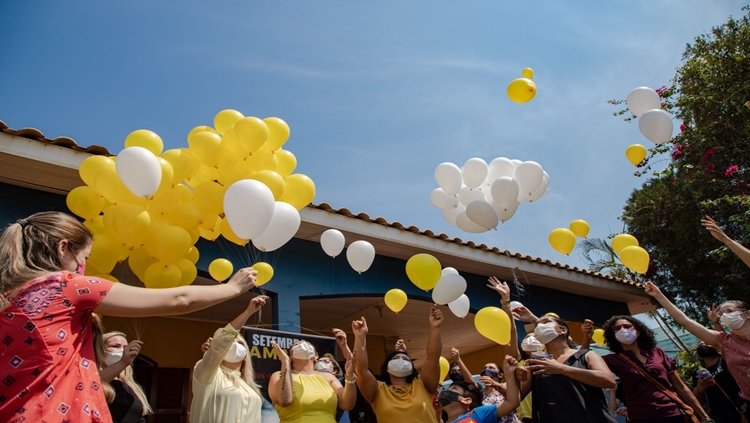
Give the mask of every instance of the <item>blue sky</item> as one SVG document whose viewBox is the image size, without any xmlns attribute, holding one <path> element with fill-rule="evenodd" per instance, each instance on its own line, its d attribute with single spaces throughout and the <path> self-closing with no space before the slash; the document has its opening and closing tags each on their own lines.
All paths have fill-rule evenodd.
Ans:
<svg viewBox="0 0 750 423">
<path fill-rule="evenodd" d="M 228 107 L 256 117 L 278 116 L 290 124 L 291 136 L 285 147 L 298 156 L 298 171 L 314 179 L 317 189 L 316 201 L 479 242 L 584 267 L 576 252 L 567 257 L 551 249 L 546 239 L 551 230 L 582 218 L 591 224 L 591 236 L 604 236 L 623 229 L 617 218 L 630 192 L 643 183 L 624 156 L 625 147 L 636 142 L 651 146 L 636 127 L 610 115 L 616 110 L 605 101 L 625 97 L 633 87 L 668 85 L 688 41 L 740 13 L 743 1 L 712 2 L 689 0 L 609 2 L 393 1 L 264 1 L 131 1 L 123 2 L 4 1 L 0 6 L 0 116 L 11 128 L 35 127 L 52 137 L 68 135 L 83 145 L 101 144 L 118 153 L 128 132 L 145 127 L 159 133 L 168 148 L 184 147 L 191 127 L 212 123 L 215 113 Z M 465 233 L 448 225 L 429 201 L 435 166 L 447 160 L 461 165 L 472 156 L 489 160 L 501 156 L 539 162 L 550 175 L 552 193 L 537 203 L 521 205 L 516 215 L 497 230 L 478 235 Z M 529 104 L 513 104 L 505 94 L 506 86 L 527 67 L 534 68 L 538 94 Z"/>
</svg>

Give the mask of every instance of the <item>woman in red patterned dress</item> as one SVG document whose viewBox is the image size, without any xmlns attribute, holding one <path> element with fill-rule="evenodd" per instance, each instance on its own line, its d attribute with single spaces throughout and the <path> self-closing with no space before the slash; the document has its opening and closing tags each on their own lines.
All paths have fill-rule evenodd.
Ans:
<svg viewBox="0 0 750 423">
<path fill-rule="evenodd" d="M 164 289 L 143 289 L 83 275 L 86 259 L 90 253 L 92 238 L 87 228 L 69 215 L 58 212 L 41 212 L 9 225 L 0 236 L 0 422 L 44 422 L 48 423 L 111 422 L 96 364 L 92 334 L 92 313 L 125 317 L 134 317 L 184 314 L 211 306 L 240 295 L 254 286 L 256 272 L 250 268 L 241 270 L 226 284 L 211 286 L 188 286 Z"/>
</svg>

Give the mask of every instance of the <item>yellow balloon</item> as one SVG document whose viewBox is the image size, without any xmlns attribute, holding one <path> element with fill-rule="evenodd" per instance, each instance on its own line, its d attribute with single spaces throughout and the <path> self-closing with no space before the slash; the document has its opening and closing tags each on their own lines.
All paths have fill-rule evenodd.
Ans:
<svg viewBox="0 0 750 423">
<path fill-rule="evenodd" d="M 86 263 L 91 265 L 101 272 L 106 274 L 111 272 L 119 259 L 121 243 L 110 235 L 103 234 L 95 237 L 91 250 L 90 255 Z"/>
<path fill-rule="evenodd" d="M 220 145 L 222 140 L 220 135 L 209 131 L 204 131 L 196 134 L 190 138 L 189 143 L 190 152 L 199 160 L 204 164 L 208 166 L 217 166 L 220 158 Z"/>
<path fill-rule="evenodd" d="M 276 172 L 269 170 L 263 170 L 254 174 L 251 179 L 257 180 L 263 183 L 270 189 L 273 194 L 276 201 L 280 201 L 285 189 L 285 181 L 283 177 Z"/>
<path fill-rule="evenodd" d="M 213 127 L 207 126 L 197 126 L 190 131 L 187 137 L 188 144 L 190 143 L 190 139 L 195 135 L 201 132 L 207 131 L 212 133 L 219 134 Z"/>
<path fill-rule="evenodd" d="M 244 118 L 244 115 L 238 111 L 229 109 L 226 109 L 221 111 L 215 116 L 214 121 L 214 126 L 220 134 L 224 134 L 227 130 L 232 128 L 236 123 L 238 121 Z"/>
<path fill-rule="evenodd" d="M 445 380 L 449 372 L 450 368 L 450 364 L 448 360 L 444 357 L 440 356 L 439 360 L 440 370 L 440 376 L 439 381 L 441 382 Z"/>
<path fill-rule="evenodd" d="M 647 149 L 642 145 L 638 144 L 634 144 L 629 146 L 626 150 L 626 156 L 630 163 L 636 166 L 642 162 L 646 157 L 647 153 Z"/>
<path fill-rule="evenodd" d="M 190 261 L 184 258 L 180 258 L 182 259 L 177 260 L 174 265 L 179 269 L 181 274 L 181 278 L 178 286 L 186 286 L 192 284 L 196 280 L 197 276 L 197 269 L 195 265 Z"/>
<path fill-rule="evenodd" d="M 605 348 L 606 344 L 606 343 L 604 335 L 605 333 L 603 329 L 595 329 L 592 335 L 592 339 L 599 345 Z"/>
<path fill-rule="evenodd" d="M 169 162 L 172 168 L 172 173 L 171 184 L 177 184 L 193 176 L 198 171 L 200 164 L 187 149 L 174 149 L 168 150 L 161 155 L 161 158 Z"/>
<path fill-rule="evenodd" d="M 186 229 L 187 231 L 190 236 L 191 240 L 191 245 L 193 245 L 200 239 L 200 235 L 199 228 L 194 228 Z"/>
<path fill-rule="evenodd" d="M 575 236 L 583 238 L 587 236 L 590 230 L 589 224 L 584 220 L 575 220 L 571 223 L 569 228 L 573 232 Z"/>
<path fill-rule="evenodd" d="M 182 190 L 177 187 L 170 187 L 165 189 L 157 191 L 149 202 L 148 209 L 155 215 L 164 216 L 175 210 L 178 206 L 182 204 Z"/>
<path fill-rule="evenodd" d="M 648 252 L 640 246 L 627 246 L 619 254 L 620 261 L 628 268 L 638 273 L 643 274 L 647 273 L 649 267 L 650 259 Z"/>
<path fill-rule="evenodd" d="M 501 345 L 509 345 L 511 336 L 510 329 L 511 323 L 509 317 L 502 309 L 495 307 L 484 307 L 476 315 L 474 321 L 475 326 L 479 333 L 485 337 Z"/>
<path fill-rule="evenodd" d="M 234 135 L 239 151 L 244 153 L 239 156 L 245 156 L 258 150 L 266 141 L 269 135 L 269 129 L 265 122 L 256 117 L 246 117 L 236 122 L 233 128 Z"/>
<path fill-rule="evenodd" d="M 98 216 L 103 209 L 105 200 L 94 188 L 87 186 L 79 186 L 70 191 L 66 198 L 66 203 L 71 212 L 85 219 L 92 219 Z"/>
<path fill-rule="evenodd" d="M 144 208 L 136 205 L 126 204 L 122 204 L 115 208 L 114 207 L 112 212 L 108 211 L 107 216 L 112 215 L 112 226 L 119 239 L 127 246 L 131 248 L 139 246 L 143 243 L 148 234 L 151 223 L 151 217 L 148 211 Z"/>
<path fill-rule="evenodd" d="M 290 130 L 286 122 L 279 118 L 274 117 L 270 117 L 263 120 L 266 124 L 268 129 L 268 138 L 264 147 L 272 151 L 276 150 L 286 143 L 290 134 Z"/>
<path fill-rule="evenodd" d="M 132 197 L 135 197 L 122 182 L 117 174 L 117 172 L 114 164 L 108 165 L 100 169 L 96 176 L 96 190 L 106 199 L 112 203 L 119 203 L 128 200 Z"/>
<path fill-rule="evenodd" d="M 106 228 L 104 222 L 104 217 L 100 215 L 92 219 L 87 220 L 83 222 L 84 224 L 89 230 L 93 237 L 95 236 L 106 233 Z"/>
<path fill-rule="evenodd" d="M 172 212 L 169 212 L 165 215 L 172 224 L 187 229 L 197 228 L 200 224 L 202 220 L 201 210 L 192 203 L 183 204 L 178 205 Z"/>
<path fill-rule="evenodd" d="M 229 260 L 221 258 L 212 261 L 209 266 L 209 273 L 213 278 L 219 282 L 221 282 L 225 280 L 231 276 L 234 270 L 233 265 Z"/>
<path fill-rule="evenodd" d="M 549 238 L 549 242 L 552 247 L 557 251 L 564 254 L 568 255 L 574 249 L 576 241 L 576 237 L 572 231 L 566 228 L 557 228 L 550 233 Z"/>
<path fill-rule="evenodd" d="M 255 172 L 250 167 L 245 159 L 241 158 L 234 154 L 224 154 L 219 164 L 218 171 L 220 175 L 219 180 L 224 186 L 228 187 L 239 180 L 250 179 Z"/>
<path fill-rule="evenodd" d="M 274 270 L 270 264 L 263 262 L 258 262 L 253 264 L 252 268 L 256 270 L 258 273 L 256 277 L 256 281 L 255 286 L 261 286 L 269 282 L 272 278 L 274 274 Z"/>
<path fill-rule="evenodd" d="M 179 286 L 182 276 L 182 275 L 178 267 L 174 264 L 169 264 L 158 262 L 148 267 L 145 273 L 144 284 L 147 288 L 170 288 Z"/>
<path fill-rule="evenodd" d="M 251 170 L 255 172 L 266 170 L 270 170 L 275 171 L 278 166 L 278 158 L 273 152 L 265 150 L 259 150 L 250 154 L 250 156 L 245 159 L 246 166 Z"/>
<path fill-rule="evenodd" d="M 79 167 L 79 174 L 82 180 L 88 185 L 93 187 L 96 183 L 96 174 L 104 167 L 110 165 L 114 165 L 115 161 L 110 158 L 105 156 L 100 156 L 91 156 L 82 161 Z"/>
<path fill-rule="evenodd" d="M 196 206 L 201 209 L 216 214 L 220 214 L 224 213 L 224 208 L 223 203 L 226 187 L 223 186 L 215 182 L 204 182 L 193 189 L 193 199 Z M 211 224 L 212 229 L 215 225 L 215 221 Z"/>
<path fill-rule="evenodd" d="M 148 253 L 153 257 L 158 258 L 159 254 L 157 250 L 156 245 L 154 239 L 157 233 L 161 230 L 168 227 L 172 226 L 170 222 L 166 219 L 158 218 L 154 218 L 150 229 L 147 235 L 143 245 L 147 248 Z"/>
<path fill-rule="evenodd" d="M 399 289 L 391 289 L 385 294 L 384 299 L 385 303 L 389 309 L 396 313 L 400 312 L 407 304 L 408 298 L 405 292 Z"/>
<path fill-rule="evenodd" d="M 193 245 L 190 233 L 184 228 L 176 226 L 169 226 L 159 230 L 154 236 L 153 241 L 160 260 L 163 264 L 172 264 L 187 254 Z"/>
<path fill-rule="evenodd" d="M 560 318 L 558 314 L 553 312 L 548 312 L 543 316 L 551 316 L 559 319 Z"/>
<path fill-rule="evenodd" d="M 508 87 L 507 92 L 508 95 L 511 100 L 517 103 L 524 103 L 533 99 L 536 94 L 536 86 L 534 82 L 526 78 L 518 78 L 511 82 Z"/>
<path fill-rule="evenodd" d="M 159 186 L 157 190 L 161 190 L 172 187 L 174 185 L 173 181 L 174 175 L 174 171 L 170 162 L 165 159 L 161 157 L 157 157 L 158 160 L 162 169 L 162 178 Z"/>
<path fill-rule="evenodd" d="M 199 227 L 195 229 L 213 230 L 216 226 L 219 215 L 211 212 L 205 211 L 199 209 L 201 213 L 200 214 Z M 201 234 L 198 231 L 198 236 Z"/>
<path fill-rule="evenodd" d="M 523 77 L 530 79 L 532 79 L 534 75 L 534 71 L 530 68 L 524 68 L 522 72 Z"/>
<path fill-rule="evenodd" d="M 210 229 L 204 229 L 202 226 L 198 228 L 200 236 L 205 239 L 209 241 L 213 241 L 217 239 L 221 234 L 221 225 L 222 219 L 217 215 L 215 220 L 214 227 Z"/>
<path fill-rule="evenodd" d="M 312 179 L 302 174 L 293 174 L 286 178 L 285 179 L 285 189 L 280 201 L 287 202 L 298 210 L 300 210 L 310 204 L 314 198 L 315 194 L 315 186 Z"/>
<path fill-rule="evenodd" d="M 158 156 L 162 153 L 163 147 L 163 141 L 157 134 L 149 130 L 141 129 L 130 133 L 126 138 L 124 144 L 125 148 L 136 146 L 144 148 L 150 151 L 155 155 Z"/>
<path fill-rule="evenodd" d="M 200 255 L 198 250 L 197 247 L 193 246 L 185 257 L 187 259 L 194 264 L 196 264 L 199 259 Z"/>
<path fill-rule="evenodd" d="M 184 203 L 188 203 L 193 200 L 192 199 L 192 191 L 188 186 L 181 184 L 180 184 L 175 187 L 179 190 L 181 194 L 181 202 Z"/>
<path fill-rule="evenodd" d="M 196 186 L 204 182 L 208 182 L 209 180 L 208 178 L 199 172 L 198 172 L 193 176 L 184 180 L 185 183 L 189 186 L 194 188 Z"/>
<path fill-rule="evenodd" d="M 433 256 L 429 254 L 421 253 L 413 256 L 406 262 L 406 273 L 411 282 L 419 288 L 425 291 L 433 289 L 441 277 L 442 269 L 440 262 Z"/>
<path fill-rule="evenodd" d="M 143 282 L 145 281 L 145 273 L 147 268 L 159 260 L 149 254 L 146 247 L 139 247 L 132 251 L 128 259 L 128 265 L 132 272 Z"/>
<path fill-rule="evenodd" d="M 240 246 L 243 246 L 247 244 L 247 240 L 241 238 L 234 233 L 231 228 L 226 218 L 223 218 L 220 227 L 221 235 L 227 240 Z"/>
<path fill-rule="evenodd" d="M 619 234 L 612 239 L 611 246 L 615 253 L 620 254 L 626 247 L 633 246 L 639 246 L 639 242 L 633 235 L 627 234 Z"/>
<path fill-rule="evenodd" d="M 274 152 L 274 153 L 277 158 L 278 164 L 276 170 L 281 176 L 285 178 L 293 173 L 294 170 L 296 169 L 297 163 L 296 157 L 289 151 L 280 149 Z"/>
</svg>

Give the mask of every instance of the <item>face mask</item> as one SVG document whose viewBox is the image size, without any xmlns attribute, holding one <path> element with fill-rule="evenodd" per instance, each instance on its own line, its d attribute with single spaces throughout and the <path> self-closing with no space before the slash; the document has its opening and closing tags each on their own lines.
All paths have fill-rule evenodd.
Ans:
<svg viewBox="0 0 750 423">
<path fill-rule="evenodd" d="M 237 363 L 243 360 L 246 356 L 247 352 L 245 346 L 237 342 L 233 342 L 231 346 L 224 359 L 226 361 L 230 363 Z"/>
<path fill-rule="evenodd" d="M 453 391 L 452 391 L 446 389 L 441 391 L 438 395 L 438 402 L 441 407 L 444 407 L 454 402 L 459 401 L 459 394 Z"/>
<path fill-rule="evenodd" d="M 294 359 L 309 360 L 315 357 L 315 350 L 311 343 L 303 342 L 294 346 L 291 350 L 292 356 Z"/>
<path fill-rule="evenodd" d="M 107 352 L 107 357 L 106 355 L 105 362 L 106 366 L 111 366 L 116 363 L 122 359 L 124 349 L 120 348 L 109 352 Z"/>
<path fill-rule="evenodd" d="M 721 323 L 729 327 L 734 330 L 741 328 L 745 324 L 745 319 L 739 315 L 742 313 L 739 311 L 735 311 L 728 313 L 724 313 L 721 318 Z"/>
<path fill-rule="evenodd" d="M 481 371 L 480 376 L 486 376 L 491 378 L 495 378 L 499 376 L 499 371 L 490 368 L 486 368 Z"/>
<path fill-rule="evenodd" d="M 454 381 L 459 381 L 463 380 L 463 375 L 461 371 L 459 370 L 454 370 L 449 373 L 449 375 L 450 379 Z"/>
<path fill-rule="evenodd" d="M 532 352 L 537 351 L 544 348 L 543 344 L 538 341 L 533 335 L 527 337 L 523 340 L 521 345 L 523 350 L 528 352 Z"/>
<path fill-rule="evenodd" d="M 534 335 L 539 342 L 546 345 L 560 335 L 562 335 L 555 330 L 556 323 L 552 322 L 545 322 L 537 325 L 534 331 Z"/>
<path fill-rule="evenodd" d="M 314 370 L 319 372 L 323 372 L 334 373 L 332 364 L 328 362 L 318 361 L 314 364 Z"/>
<path fill-rule="evenodd" d="M 390 374 L 397 377 L 405 377 L 409 376 L 412 372 L 413 368 L 411 361 L 403 358 L 396 358 L 388 362 L 387 370 Z"/>
<path fill-rule="evenodd" d="M 76 260 L 77 266 L 76 273 L 81 274 L 79 275 L 84 275 L 85 267 L 85 262 L 79 262 L 77 257 L 73 251 L 68 248 L 73 255 L 75 262 Z"/>
<path fill-rule="evenodd" d="M 622 329 L 615 333 L 615 337 L 619 342 L 623 344 L 628 345 L 632 344 L 637 338 L 637 333 L 632 329 Z"/>
<path fill-rule="evenodd" d="M 702 358 L 716 357 L 719 356 L 717 349 L 711 346 L 707 345 L 700 345 L 697 349 L 697 355 Z"/>
</svg>

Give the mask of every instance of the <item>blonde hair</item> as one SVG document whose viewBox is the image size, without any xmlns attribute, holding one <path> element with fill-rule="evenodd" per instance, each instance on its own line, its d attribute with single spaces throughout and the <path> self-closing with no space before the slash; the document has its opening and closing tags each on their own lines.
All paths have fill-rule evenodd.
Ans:
<svg viewBox="0 0 750 423">
<path fill-rule="evenodd" d="M 71 250 L 75 255 L 92 242 L 91 232 L 81 223 L 69 215 L 59 212 L 40 212 L 11 224 L 0 234 L 0 293 L 3 297 L 1 308 L 8 307 L 6 296 L 12 296 L 14 290 L 29 281 L 44 275 L 62 270 L 57 248 L 61 241 L 67 240 Z"/>
<path fill-rule="evenodd" d="M 119 380 L 130 387 L 143 405 L 142 415 L 152 414 L 153 412 L 143 389 L 135 380 L 133 376 L 133 370 L 132 365 L 128 365 L 117 377 Z M 127 340 L 126 334 L 118 331 L 112 331 L 103 335 L 102 340 L 104 345 L 106 346 L 106 341 L 113 337 L 118 336 L 122 337 Z"/>
<path fill-rule="evenodd" d="M 254 370 L 251 359 L 249 346 L 241 335 L 236 337 L 245 348 L 247 352 L 240 368 L 241 378 L 261 397 L 260 386 L 254 381 Z M 239 385 L 234 374 L 228 369 L 223 366 L 219 366 L 224 375 L 231 381 L 232 381 L 235 388 L 239 388 Z"/>
<path fill-rule="evenodd" d="M 92 335 L 96 366 L 98 370 L 102 370 L 102 365 L 106 358 L 106 345 L 103 339 L 104 331 L 104 327 L 102 319 L 100 315 L 92 312 Z M 108 382 L 100 381 L 106 402 L 111 405 L 115 398 L 115 391 Z"/>
</svg>

